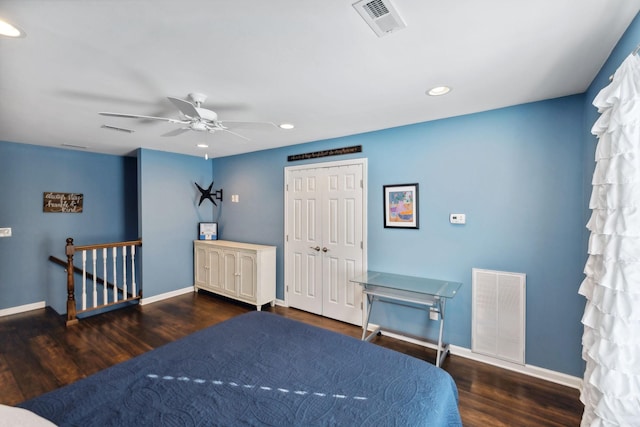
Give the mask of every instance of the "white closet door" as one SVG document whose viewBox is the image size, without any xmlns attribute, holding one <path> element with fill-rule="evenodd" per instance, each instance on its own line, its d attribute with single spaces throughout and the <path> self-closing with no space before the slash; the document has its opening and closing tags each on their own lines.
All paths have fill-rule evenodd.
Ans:
<svg viewBox="0 0 640 427">
<path fill-rule="evenodd" d="M 322 219 L 323 283 L 323 315 L 346 322 L 360 325 L 362 321 L 362 296 L 361 287 L 348 280 L 363 272 L 363 262 L 362 197 L 362 165 L 351 165 L 342 167 L 333 167 L 324 171 L 323 178 L 325 183 L 324 190 Z"/>
<path fill-rule="evenodd" d="M 287 247 L 285 259 L 288 304 L 293 307 L 358 325 L 362 325 L 362 296 L 360 287 L 348 281 L 355 275 L 363 273 L 365 212 L 363 190 L 363 163 L 352 163 L 344 165 L 291 170 L 287 172 Z"/>
<path fill-rule="evenodd" d="M 288 304 L 292 307 L 317 314 L 322 314 L 322 292 L 321 273 L 322 261 L 320 225 L 319 220 L 321 216 L 321 192 L 318 187 L 319 181 L 315 170 L 297 170 L 291 172 L 288 179 L 287 204 L 288 215 L 287 234 L 288 238 L 285 264 L 288 280 Z"/>
</svg>

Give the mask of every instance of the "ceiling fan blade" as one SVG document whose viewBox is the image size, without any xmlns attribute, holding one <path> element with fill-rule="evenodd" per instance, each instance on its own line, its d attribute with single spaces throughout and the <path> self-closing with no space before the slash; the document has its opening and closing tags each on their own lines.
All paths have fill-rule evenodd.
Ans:
<svg viewBox="0 0 640 427">
<path fill-rule="evenodd" d="M 168 97 L 169 100 L 185 115 L 189 117 L 196 118 L 200 118 L 200 115 L 195 106 L 191 103 L 187 101 L 178 98 Z"/>
<path fill-rule="evenodd" d="M 250 139 L 244 136 L 234 132 L 227 129 L 221 129 L 221 130 L 229 133 L 233 135 L 243 139 L 247 141 L 250 141 Z M 215 132 L 215 130 L 212 130 L 211 133 Z"/>
<path fill-rule="evenodd" d="M 184 133 L 189 131 L 191 129 L 187 127 L 184 128 L 180 128 L 173 130 L 161 135 L 161 136 L 166 137 L 170 137 L 177 136 Z"/>
<path fill-rule="evenodd" d="M 190 122 L 186 122 L 185 121 L 168 118 L 141 115 L 127 114 L 120 113 L 104 112 L 99 112 L 98 114 L 106 116 L 126 118 L 145 119 L 158 120 L 165 121 L 173 123 L 177 123 L 186 124 Z"/>
<path fill-rule="evenodd" d="M 225 120 L 220 121 L 220 123 L 227 127 L 227 125 L 231 125 L 231 127 L 236 128 L 254 129 L 268 127 L 277 127 L 276 123 L 270 122 L 243 121 Z"/>
</svg>

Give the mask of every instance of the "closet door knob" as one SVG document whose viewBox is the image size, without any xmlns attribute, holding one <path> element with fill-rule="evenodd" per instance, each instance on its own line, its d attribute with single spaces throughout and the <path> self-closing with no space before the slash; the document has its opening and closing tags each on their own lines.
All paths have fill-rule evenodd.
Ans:
<svg viewBox="0 0 640 427">
<path fill-rule="evenodd" d="M 318 246 L 314 247 L 309 247 L 312 249 L 316 251 L 320 251 L 320 247 Z"/>
<path fill-rule="evenodd" d="M 328 250 L 328 248 L 324 247 L 323 246 L 322 251 L 326 253 Z"/>
</svg>

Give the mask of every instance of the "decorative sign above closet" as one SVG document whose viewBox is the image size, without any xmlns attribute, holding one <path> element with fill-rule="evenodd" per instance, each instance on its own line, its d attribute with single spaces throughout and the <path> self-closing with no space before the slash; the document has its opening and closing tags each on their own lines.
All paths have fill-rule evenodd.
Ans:
<svg viewBox="0 0 640 427">
<path fill-rule="evenodd" d="M 287 161 L 293 161 L 313 159 L 330 156 L 342 155 L 362 152 L 362 145 L 353 146 L 335 149 L 293 155 L 287 156 Z"/>
<path fill-rule="evenodd" d="M 43 192 L 43 212 L 48 213 L 79 213 L 83 212 L 83 193 L 69 193 Z"/>
</svg>

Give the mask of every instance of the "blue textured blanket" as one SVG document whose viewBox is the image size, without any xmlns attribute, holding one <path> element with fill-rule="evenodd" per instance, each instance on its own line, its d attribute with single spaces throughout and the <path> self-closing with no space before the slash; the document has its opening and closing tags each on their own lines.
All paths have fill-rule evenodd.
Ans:
<svg viewBox="0 0 640 427">
<path fill-rule="evenodd" d="M 254 425 L 289 426 L 361 426 L 384 425 L 411 426 L 461 426 L 457 403 L 457 388 L 447 372 L 428 363 L 382 347 L 265 312 L 250 312 L 188 336 L 67 386 L 27 401 L 20 405 L 60 425 L 91 426 L 224 426 Z"/>
</svg>

